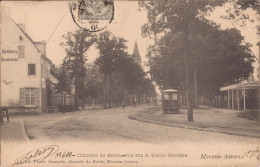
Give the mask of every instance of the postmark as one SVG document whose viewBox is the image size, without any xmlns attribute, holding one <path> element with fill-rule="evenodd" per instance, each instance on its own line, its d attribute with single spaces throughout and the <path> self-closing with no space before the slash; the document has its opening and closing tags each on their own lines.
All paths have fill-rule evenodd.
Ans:
<svg viewBox="0 0 260 167">
<path fill-rule="evenodd" d="M 107 27 L 112 21 L 114 17 L 114 1 L 112 0 L 81 0 L 77 1 L 74 1 L 70 2 L 70 6 L 69 4 L 71 14 L 74 22 L 81 28 L 87 31 L 94 32 L 100 31 Z"/>
</svg>

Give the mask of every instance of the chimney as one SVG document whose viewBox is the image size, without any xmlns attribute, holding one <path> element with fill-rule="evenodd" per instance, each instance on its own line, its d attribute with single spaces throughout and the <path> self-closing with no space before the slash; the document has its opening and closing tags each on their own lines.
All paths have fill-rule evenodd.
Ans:
<svg viewBox="0 0 260 167">
<path fill-rule="evenodd" d="M 34 43 L 36 46 L 40 51 L 40 52 L 46 56 L 46 41 L 45 40 L 38 42 L 34 42 Z"/>
<path fill-rule="evenodd" d="M 23 31 L 25 32 L 25 24 L 23 23 L 19 23 L 17 24 L 22 30 Z"/>
</svg>

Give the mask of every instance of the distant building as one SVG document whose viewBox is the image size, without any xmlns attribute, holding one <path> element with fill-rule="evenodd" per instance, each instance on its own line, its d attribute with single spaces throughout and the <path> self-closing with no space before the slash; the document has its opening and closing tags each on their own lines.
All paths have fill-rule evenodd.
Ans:
<svg viewBox="0 0 260 167">
<path fill-rule="evenodd" d="M 135 42 L 134 50 L 133 53 L 132 57 L 134 61 L 135 62 L 141 66 L 141 58 L 138 48 L 137 42 Z"/>
<path fill-rule="evenodd" d="M 53 76 L 51 77 L 50 71 L 52 63 L 46 56 L 46 41 L 34 42 L 26 32 L 25 28 L 25 24 L 17 24 L 11 17 L 10 8 L 1 5 L 1 27 L 3 31 L 1 31 L 1 72 L 0 76 L 1 96 L 1 106 L 5 106 L 16 109 L 22 109 L 26 111 L 35 112 L 45 112 L 47 109 L 47 95 L 46 86 L 47 80 L 55 80 Z"/>
</svg>

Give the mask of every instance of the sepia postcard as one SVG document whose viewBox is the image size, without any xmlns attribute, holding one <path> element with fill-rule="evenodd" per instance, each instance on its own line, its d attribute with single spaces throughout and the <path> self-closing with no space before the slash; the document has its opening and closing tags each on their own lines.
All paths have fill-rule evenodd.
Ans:
<svg viewBox="0 0 260 167">
<path fill-rule="evenodd" d="M 23 1 L 1 0 L 0 5 L 0 138 L 0 167 L 47 167 L 51 166 L 64 167 L 131 167 L 214 166 L 260 167 L 260 0 L 163 0 L 157 1 L 113 0 L 80 0 L 68 1 L 38 0 Z"/>
</svg>

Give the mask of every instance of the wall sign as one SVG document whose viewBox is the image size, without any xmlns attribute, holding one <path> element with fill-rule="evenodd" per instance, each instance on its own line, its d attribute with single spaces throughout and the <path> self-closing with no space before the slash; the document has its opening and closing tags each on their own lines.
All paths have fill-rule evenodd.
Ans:
<svg viewBox="0 0 260 167">
<path fill-rule="evenodd" d="M 8 61 L 18 61 L 18 58 L 1 58 L 1 62 Z"/>
<path fill-rule="evenodd" d="M 19 52 L 16 50 L 2 50 L 2 54 L 15 54 Z"/>
</svg>

